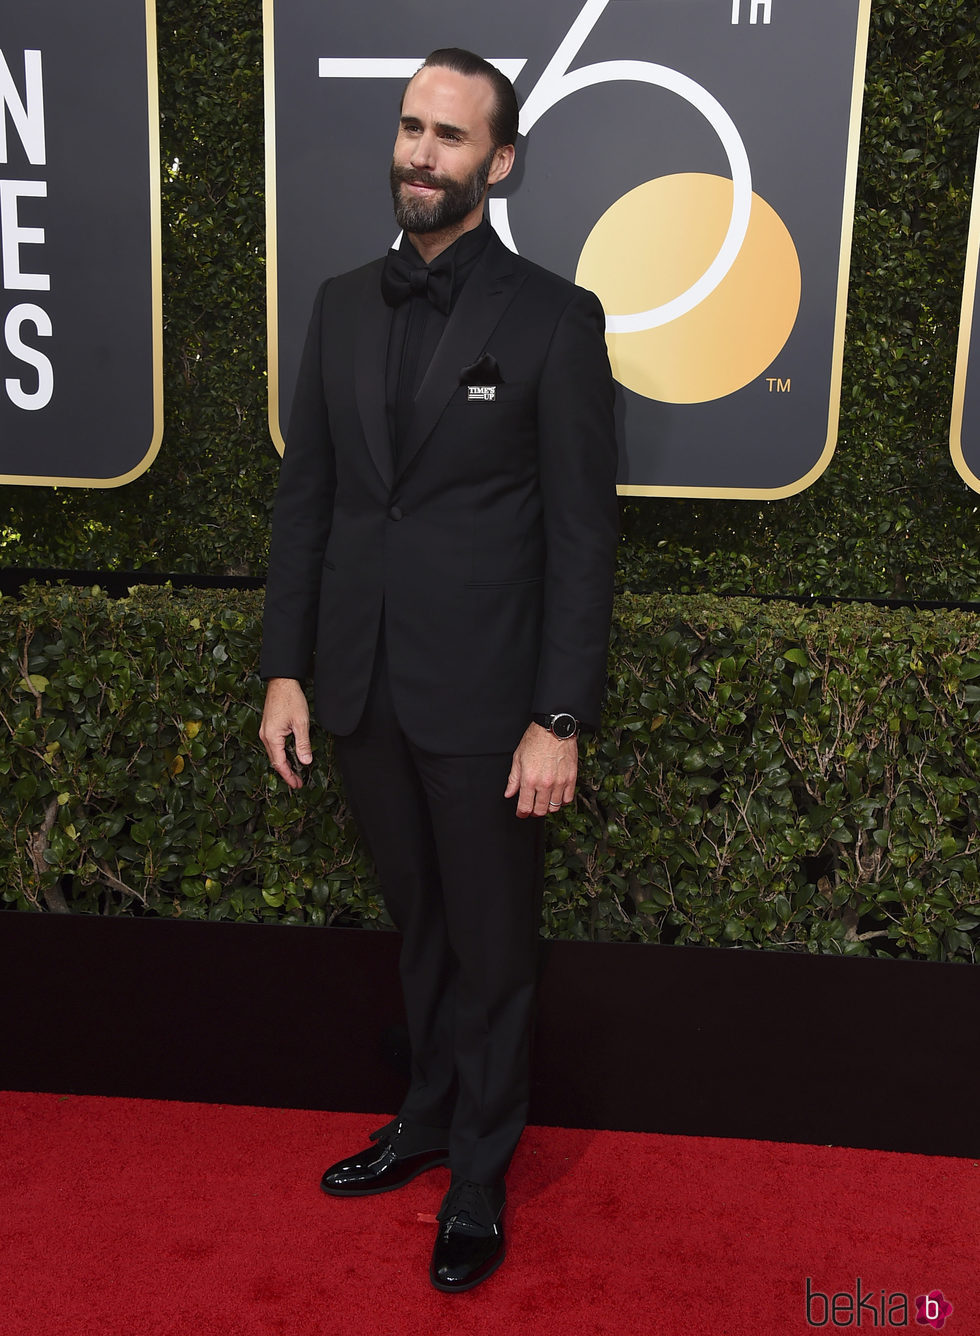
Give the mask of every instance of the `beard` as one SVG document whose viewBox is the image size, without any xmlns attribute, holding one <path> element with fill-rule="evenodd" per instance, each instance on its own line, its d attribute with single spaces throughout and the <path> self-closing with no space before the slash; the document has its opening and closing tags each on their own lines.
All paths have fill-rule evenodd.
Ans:
<svg viewBox="0 0 980 1336">
<path fill-rule="evenodd" d="M 482 204 L 495 152 L 492 148 L 486 159 L 467 177 L 460 179 L 418 171 L 410 167 L 399 167 L 392 163 L 389 177 L 396 220 L 400 228 L 409 233 L 422 234 L 437 232 L 452 228 L 462 222 L 471 212 Z M 431 199 L 403 198 L 400 187 L 402 183 L 417 183 L 437 187 L 440 193 Z"/>
</svg>

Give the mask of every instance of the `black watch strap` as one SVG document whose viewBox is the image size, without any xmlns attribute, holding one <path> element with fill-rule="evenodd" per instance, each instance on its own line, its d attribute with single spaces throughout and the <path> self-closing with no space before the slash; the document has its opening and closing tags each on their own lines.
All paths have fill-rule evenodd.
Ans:
<svg viewBox="0 0 980 1336">
<path fill-rule="evenodd" d="M 549 714 L 532 714 L 532 721 L 551 732 L 561 740 L 566 740 L 576 737 L 580 730 L 580 721 L 568 712 L 558 712 Z"/>
</svg>

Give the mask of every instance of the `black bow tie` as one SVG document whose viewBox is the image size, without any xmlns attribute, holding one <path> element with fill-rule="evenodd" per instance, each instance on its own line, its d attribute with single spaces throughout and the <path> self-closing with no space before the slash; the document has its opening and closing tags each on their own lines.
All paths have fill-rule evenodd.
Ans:
<svg viewBox="0 0 980 1336">
<path fill-rule="evenodd" d="M 447 316 L 451 310 L 454 276 L 454 266 L 451 259 L 443 260 L 439 257 L 428 267 L 415 265 L 398 251 L 389 251 L 385 258 L 381 279 L 382 296 L 388 305 L 397 306 L 416 294 L 426 295 L 433 305 Z"/>
</svg>

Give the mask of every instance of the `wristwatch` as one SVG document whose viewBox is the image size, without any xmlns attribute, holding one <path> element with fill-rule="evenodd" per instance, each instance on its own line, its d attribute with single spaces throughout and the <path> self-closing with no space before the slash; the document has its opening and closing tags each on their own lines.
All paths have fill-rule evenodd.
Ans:
<svg viewBox="0 0 980 1336">
<path fill-rule="evenodd" d="M 532 714 L 532 721 L 551 732 L 557 738 L 561 740 L 568 740 L 576 737 L 580 730 L 580 721 L 571 714 L 566 712 L 546 714 Z"/>
</svg>

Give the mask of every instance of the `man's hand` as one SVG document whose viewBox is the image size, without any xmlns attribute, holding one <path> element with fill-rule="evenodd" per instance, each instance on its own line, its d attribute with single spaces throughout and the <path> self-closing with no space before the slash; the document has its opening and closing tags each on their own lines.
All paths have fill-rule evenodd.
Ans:
<svg viewBox="0 0 980 1336">
<path fill-rule="evenodd" d="M 550 731 L 532 722 L 525 732 L 515 752 L 504 796 L 508 798 L 518 795 L 516 815 L 524 819 L 531 815 L 542 816 L 560 809 L 563 804 L 570 803 L 574 796 L 578 758 L 576 738 L 564 740 L 556 738 Z"/>
<path fill-rule="evenodd" d="M 299 681 L 291 678 L 272 678 L 268 681 L 264 710 L 259 735 L 273 768 L 292 789 L 302 788 L 303 781 L 290 764 L 285 751 L 286 738 L 293 736 L 297 758 L 302 765 L 309 765 L 312 761 L 312 751 L 309 739 L 309 710 L 305 694 Z"/>
</svg>

